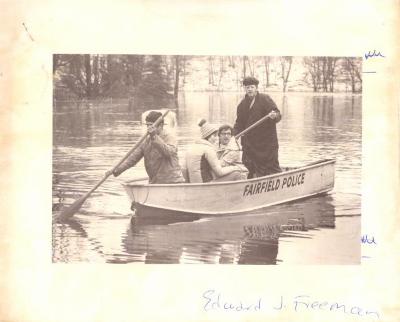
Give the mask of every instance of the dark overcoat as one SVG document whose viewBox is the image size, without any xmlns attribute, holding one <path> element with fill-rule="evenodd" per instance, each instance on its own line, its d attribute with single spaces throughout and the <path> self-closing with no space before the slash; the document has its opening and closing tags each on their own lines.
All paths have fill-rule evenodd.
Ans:
<svg viewBox="0 0 400 322">
<path fill-rule="evenodd" d="M 270 162 L 271 156 L 276 154 L 279 146 L 277 137 L 276 124 L 281 118 L 281 113 L 272 99 L 266 94 L 257 93 L 253 104 L 250 109 L 250 106 L 252 99 L 246 95 L 239 104 L 237 108 L 237 118 L 234 127 L 234 131 L 235 135 L 239 133 L 272 111 L 278 112 L 276 120 L 268 119 L 250 131 L 241 138 L 244 156 L 259 164 L 264 164 Z"/>
</svg>

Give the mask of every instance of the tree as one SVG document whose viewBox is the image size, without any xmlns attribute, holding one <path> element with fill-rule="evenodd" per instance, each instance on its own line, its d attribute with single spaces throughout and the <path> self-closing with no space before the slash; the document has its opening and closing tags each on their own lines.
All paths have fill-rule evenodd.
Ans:
<svg viewBox="0 0 400 322">
<path fill-rule="evenodd" d="M 264 56 L 264 62 L 266 78 L 266 82 L 265 87 L 269 87 L 270 85 L 270 67 L 271 57 Z"/>
<path fill-rule="evenodd" d="M 126 73 L 128 77 L 128 81 L 127 85 L 134 87 L 138 86 L 141 83 L 142 79 L 142 75 L 144 67 L 144 60 L 145 56 L 143 55 L 124 55 L 124 57 L 126 64 L 125 73 Z"/>
<path fill-rule="evenodd" d="M 246 58 L 247 63 L 249 68 L 250 74 L 253 78 L 254 76 L 254 60 L 252 56 L 251 59 L 247 56 L 245 56 Z"/>
<path fill-rule="evenodd" d="M 187 83 L 186 82 L 186 66 L 187 56 L 183 56 L 183 84 Z"/>
<path fill-rule="evenodd" d="M 359 84 L 359 91 L 362 91 L 362 87 L 361 68 L 361 59 L 352 57 L 350 58 L 344 58 L 341 65 L 345 75 L 350 79 L 351 86 L 352 90 L 352 94 L 358 91 L 357 88 L 357 84 Z"/>
<path fill-rule="evenodd" d="M 229 67 L 235 68 L 236 67 L 235 64 L 235 56 L 228 56 L 229 62 Z"/>
<path fill-rule="evenodd" d="M 175 79 L 174 90 L 174 94 L 175 100 L 178 96 L 179 88 L 179 83 L 180 65 L 180 56 L 176 55 L 175 56 Z"/>
<path fill-rule="evenodd" d="M 53 57 L 53 76 L 59 69 L 59 68 L 63 67 L 67 65 L 71 62 L 71 55 L 54 54 Z"/>
<path fill-rule="evenodd" d="M 322 65 L 322 72 L 323 88 L 325 92 L 333 92 L 334 88 L 334 84 L 336 77 L 336 64 L 338 60 L 338 58 L 334 57 L 322 57 L 323 64 Z"/>
<path fill-rule="evenodd" d="M 88 99 L 95 99 L 105 97 L 126 97 L 132 95 L 134 89 L 141 81 L 143 66 L 143 60 L 144 56 L 140 55 L 92 55 L 86 54 L 84 55 L 63 55 L 63 57 L 55 57 L 55 73 L 57 76 L 57 81 L 64 87 L 65 87 L 79 99 L 85 98 Z"/>
<path fill-rule="evenodd" d="M 60 70 L 60 82 L 67 87 L 66 88 L 80 99 L 86 97 L 87 93 L 86 87 L 86 83 L 84 79 L 84 55 L 70 55 L 70 62 L 66 66 L 65 70 Z M 56 69 L 56 73 L 58 72 Z"/>
<path fill-rule="evenodd" d="M 158 55 L 153 55 L 145 57 L 144 69 L 142 73 L 142 81 L 139 85 L 136 92 L 138 96 L 142 96 L 148 98 L 161 98 L 170 96 L 169 91 L 171 89 L 167 75 L 165 66 L 162 62 L 162 56 Z"/>
<path fill-rule="evenodd" d="M 334 86 L 337 76 L 337 70 L 339 58 L 335 57 L 305 57 L 303 60 L 303 64 L 307 70 L 307 74 L 311 79 L 312 86 L 315 93 L 320 89 L 326 92 L 334 92 Z"/>
<path fill-rule="evenodd" d="M 288 81 L 292 65 L 292 62 L 293 60 L 291 56 L 283 56 L 280 58 L 281 68 L 281 76 L 282 82 L 283 92 L 286 92 L 287 86 Z"/>
<path fill-rule="evenodd" d="M 213 57 L 211 56 L 208 57 L 209 65 L 208 73 L 209 77 L 209 84 L 213 86 L 215 85 L 214 80 L 214 72 L 213 61 Z"/>
<path fill-rule="evenodd" d="M 225 65 L 224 57 L 222 56 L 220 56 L 220 72 L 218 84 L 218 90 L 221 90 L 221 86 L 222 80 L 223 77 L 225 72 L 226 72 Z"/>
<path fill-rule="evenodd" d="M 320 86 L 320 84 L 322 77 L 322 62 L 321 57 L 307 57 L 303 58 L 303 64 L 307 70 L 307 74 L 311 79 L 312 86 L 314 92 L 317 92 Z"/>
<path fill-rule="evenodd" d="M 243 70 L 242 68 L 243 74 L 243 79 L 246 78 L 246 56 L 243 56 L 242 58 L 242 62 Z"/>
</svg>

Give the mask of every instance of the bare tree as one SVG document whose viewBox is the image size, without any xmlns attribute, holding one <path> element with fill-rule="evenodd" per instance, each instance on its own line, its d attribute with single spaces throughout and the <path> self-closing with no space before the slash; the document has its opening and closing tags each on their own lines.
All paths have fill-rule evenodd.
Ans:
<svg viewBox="0 0 400 322">
<path fill-rule="evenodd" d="M 179 88 L 180 68 L 180 56 L 176 55 L 175 58 L 175 75 L 174 92 L 174 96 L 175 100 L 178 96 Z"/>
<path fill-rule="evenodd" d="M 308 76 L 311 78 L 312 85 L 313 87 L 313 91 L 317 93 L 318 89 L 320 74 L 319 61 L 317 57 L 304 57 L 303 60 L 303 64 L 307 70 L 306 77 L 307 80 Z"/>
<path fill-rule="evenodd" d="M 243 70 L 242 68 L 243 74 L 243 79 L 246 78 L 247 74 L 246 76 L 246 56 L 243 56 L 242 58 L 242 62 Z"/>
<path fill-rule="evenodd" d="M 327 77 L 328 81 L 329 91 L 332 92 L 334 91 L 334 85 L 337 75 L 336 71 L 337 69 L 337 63 L 339 59 L 340 58 L 334 57 L 328 57 L 327 60 Z"/>
<path fill-rule="evenodd" d="M 264 86 L 269 87 L 270 85 L 270 66 L 271 58 L 266 56 L 262 57 L 264 58 L 264 62 L 266 77 L 266 85 Z"/>
<path fill-rule="evenodd" d="M 96 98 L 99 94 L 99 85 L 100 81 L 99 66 L 99 55 L 94 55 L 92 65 L 93 63 L 93 91 L 92 95 Z"/>
<path fill-rule="evenodd" d="M 225 65 L 224 57 L 222 56 L 220 56 L 220 69 L 218 85 L 218 90 L 221 90 L 221 84 L 224 73 L 226 72 Z"/>
<path fill-rule="evenodd" d="M 183 56 L 183 84 L 187 83 L 186 82 L 186 66 L 187 56 Z"/>
<path fill-rule="evenodd" d="M 254 61 L 253 57 L 249 58 L 250 57 L 246 56 L 245 55 L 247 63 L 249 68 L 250 74 L 250 76 L 254 77 Z"/>
<path fill-rule="evenodd" d="M 229 62 L 229 67 L 235 68 L 235 57 L 233 56 L 228 56 Z"/>
<path fill-rule="evenodd" d="M 334 57 L 321 57 L 318 59 L 322 60 L 322 86 L 324 91 L 327 92 L 333 92 L 335 79 L 336 77 L 336 64 L 338 60 L 338 58 Z"/>
<path fill-rule="evenodd" d="M 280 58 L 281 68 L 281 76 L 282 80 L 283 92 L 286 92 L 287 88 L 287 85 L 291 69 L 292 65 L 292 60 L 293 62 L 292 56 L 283 56 Z"/>
<path fill-rule="evenodd" d="M 353 58 L 345 58 L 342 62 L 342 68 L 346 74 L 347 74 L 350 79 L 352 91 L 353 93 L 357 92 L 356 85 L 358 82 L 360 85 L 360 91 L 362 90 L 362 86 L 361 67 L 361 59 L 352 57 Z"/>
<path fill-rule="evenodd" d="M 89 54 L 85 54 L 84 57 L 85 74 L 86 96 L 88 99 L 92 98 L 92 84 L 91 80 L 92 74 L 91 62 L 91 58 Z"/>
<path fill-rule="evenodd" d="M 209 84 L 214 86 L 215 85 L 214 80 L 214 74 L 213 61 L 213 57 L 211 56 L 210 55 L 208 59 L 209 61 Z"/>
</svg>

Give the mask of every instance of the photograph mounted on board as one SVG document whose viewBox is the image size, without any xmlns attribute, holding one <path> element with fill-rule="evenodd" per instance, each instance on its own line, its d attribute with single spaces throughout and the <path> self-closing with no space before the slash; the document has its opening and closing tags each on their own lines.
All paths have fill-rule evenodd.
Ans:
<svg viewBox="0 0 400 322">
<path fill-rule="evenodd" d="M 175 264 L 203 263 L 216 264 L 308 264 L 313 265 L 360 264 L 360 243 L 361 227 L 362 57 L 234 56 L 53 54 L 53 109 L 52 262 L 134 263 Z"/>
</svg>

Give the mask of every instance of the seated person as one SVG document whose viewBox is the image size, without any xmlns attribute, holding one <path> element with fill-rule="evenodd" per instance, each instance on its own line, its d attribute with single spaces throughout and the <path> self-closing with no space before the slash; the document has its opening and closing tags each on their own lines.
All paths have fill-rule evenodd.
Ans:
<svg viewBox="0 0 400 322">
<path fill-rule="evenodd" d="M 219 127 L 218 133 L 219 141 L 219 146 L 217 151 L 217 155 L 222 167 L 233 165 L 239 166 L 241 169 L 242 179 L 247 179 L 248 171 L 241 161 L 241 154 L 240 147 L 234 136 L 232 136 L 233 129 L 229 124 L 225 124 Z"/>
<path fill-rule="evenodd" d="M 218 159 L 216 149 L 216 145 L 218 141 L 218 127 L 215 125 L 207 123 L 203 118 L 199 123 L 201 134 L 201 138 L 188 148 L 186 155 L 186 166 L 189 182 L 193 183 L 225 181 L 230 181 L 239 180 L 241 176 L 240 173 L 240 168 L 237 166 L 228 166 L 222 167 Z"/>
</svg>

